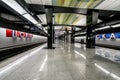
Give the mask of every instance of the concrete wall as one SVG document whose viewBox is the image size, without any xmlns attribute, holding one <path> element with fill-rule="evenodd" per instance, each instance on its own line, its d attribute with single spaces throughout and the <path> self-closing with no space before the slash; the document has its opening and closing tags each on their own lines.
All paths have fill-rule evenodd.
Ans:
<svg viewBox="0 0 120 80">
<path fill-rule="evenodd" d="M 30 40 L 31 39 L 21 38 L 17 37 L 19 38 L 7 37 L 6 36 L 6 29 L 2 28 L 0 28 L 0 48 L 2 48 L 12 46 L 25 44 L 25 45 L 33 43 L 45 42 L 47 39 L 46 37 L 35 35 L 32 36 L 34 37 Z"/>
</svg>

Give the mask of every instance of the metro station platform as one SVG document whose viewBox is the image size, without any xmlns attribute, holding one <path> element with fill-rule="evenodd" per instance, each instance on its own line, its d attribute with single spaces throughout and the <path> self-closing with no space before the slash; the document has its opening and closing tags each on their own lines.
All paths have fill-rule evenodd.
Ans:
<svg viewBox="0 0 120 80">
<path fill-rule="evenodd" d="M 83 47 L 85 46 L 77 43 L 73 45 L 73 44 L 61 42 L 62 41 L 58 41 L 55 46 L 55 49 L 52 50 L 46 49 L 45 50 L 46 44 L 42 45 L 30 50 L 13 57 L 3 61 L 0 64 L 0 80 L 120 80 L 120 67 L 119 60 L 116 60 L 112 58 L 110 58 L 112 54 L 117 54 L 117 52 L 119 51 L 110 49 L 99 47 L 98 47 L 95 49 L 87 49 Z M 99 54 L 95 52 L 100 52 L 95 50 L 105 50 L 111 52 L 115 52 L 113 53 L 109 53 L 109 55 L 106 55 L 104 56 L 105 51 L 102 52 L 104 54 Z"/>
</svg>

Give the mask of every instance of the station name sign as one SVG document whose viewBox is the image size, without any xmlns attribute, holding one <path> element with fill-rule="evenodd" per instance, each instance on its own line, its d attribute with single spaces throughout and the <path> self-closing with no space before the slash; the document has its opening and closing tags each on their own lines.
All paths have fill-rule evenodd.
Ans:
<svg viewBox="0 0 120 80">
<path fill-rule="evenodd" d="M 19 31 L 8 29 L 6 29 L 6 37 L 14 37 L 18 38 L 16 37 L 21 38 L 32 38 L 33 36 L 33 34 L 28 33 Z"/>
<path fill-rule="evenodd" d="M 97 34 L 96 37 L 97 40 L 101 39 L 105 39 L 103 40 L 108 39 L 115 39 L 113 40 L 117 39 L 120 39 L 120 32 L 114 32 L 116 33 L 111 33 L 101 34 Z"/>
</svg>

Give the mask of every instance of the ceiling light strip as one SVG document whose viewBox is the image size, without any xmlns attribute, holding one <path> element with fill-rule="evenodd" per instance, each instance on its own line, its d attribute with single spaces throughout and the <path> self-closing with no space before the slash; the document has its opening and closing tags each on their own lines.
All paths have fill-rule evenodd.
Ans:
<svg viewBox="0 0 120 80">
<path fill-rule="evenodd" d="M 14 0 L 2 0 L 2 2 L 3 2 L 17 12 L 28 20 L 34 24 L 37 24 L 38 23 L 27 11 Z"/>
<path fill-rule="evenodd" d="M 106 26 L 104 27 L 103 27 L 95 29 L 95 31 L 106 29 L 111 28 L 110 26 Z"/>
<path fill-rule="evenodd" d="M 3 2 L 16 11 L 20 14 L 23 15 L 21 14 L 26 14 L 28 12 L 26 11 L 14 0 L 2 0 Z"/>
</svg>

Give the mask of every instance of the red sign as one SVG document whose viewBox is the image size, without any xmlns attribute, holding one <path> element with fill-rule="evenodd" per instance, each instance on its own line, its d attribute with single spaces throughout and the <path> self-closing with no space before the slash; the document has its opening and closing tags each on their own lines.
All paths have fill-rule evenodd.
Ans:
<svg viewBox="0 0 120 80">
<path fill-rule="evenodd" d="M 26 38 L 32 38 L 34 36 L 31 34 L 27 33 L 14 30 L 8 29 L 6 29 L 6 37 L 13 37 Z"/>
<path fill-rule="evenodd" d="M 12 30 L 8 29 L 6 29 L 6 37 L 12 37 Z"/>
</svg>

